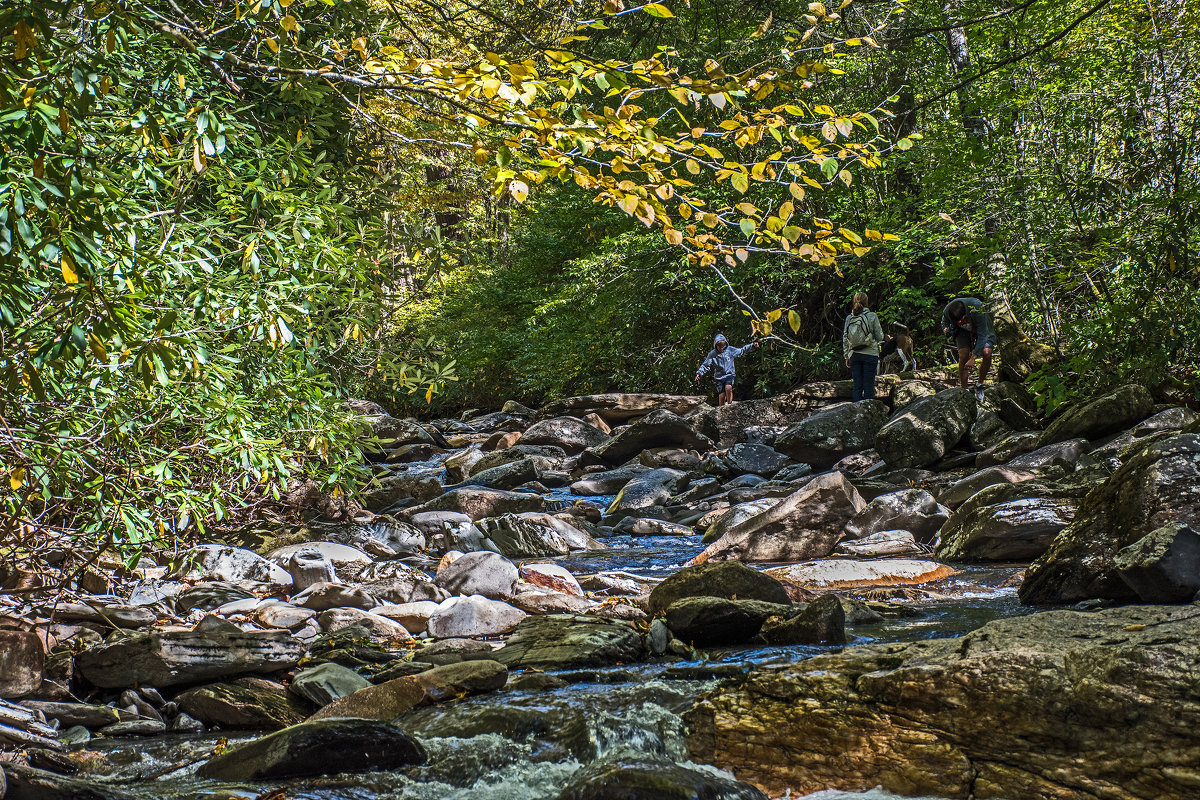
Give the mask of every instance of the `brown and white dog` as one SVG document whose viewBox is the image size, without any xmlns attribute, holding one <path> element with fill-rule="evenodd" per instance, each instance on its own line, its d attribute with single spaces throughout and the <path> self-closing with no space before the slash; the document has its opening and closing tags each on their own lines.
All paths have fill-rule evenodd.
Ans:
<svg viewBox="0 0 1200 800">
<path fill-rule="evenodd" d="M 917 362 L 914 355 L 913 341 L 909 329 L 905 326 L 897 322 L 892 325 L 893 334 L 882 343 L 880 353 L 881 361 L 893 354 L 898 354 L 903 365 L 901 371 L 907 372 L 910 368 L 909 364 L 910 360 L 914 371 L 917 367 Z"/>
</svg>

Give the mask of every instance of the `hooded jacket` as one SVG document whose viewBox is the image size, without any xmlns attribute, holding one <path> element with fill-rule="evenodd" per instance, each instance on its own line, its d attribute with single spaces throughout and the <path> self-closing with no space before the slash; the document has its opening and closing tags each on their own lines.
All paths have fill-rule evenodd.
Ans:
<svg viewBox="0 0 1200 800">
<path fill-rule="evenodd" d="M 734 360 L 753 348 L 753 343 L 740 347 L 727 346 L 723 352 L 718 353 L 716 347 L 718 343 L 725 342 L 728 346 L 728 341 L 721 333 L 714 338 L 714 349 L 709 352 L 697 371 L 697 375 L 710 374 L 714 381 L 732 380 L 735 375 L 735 365 Z"/>
</svg>

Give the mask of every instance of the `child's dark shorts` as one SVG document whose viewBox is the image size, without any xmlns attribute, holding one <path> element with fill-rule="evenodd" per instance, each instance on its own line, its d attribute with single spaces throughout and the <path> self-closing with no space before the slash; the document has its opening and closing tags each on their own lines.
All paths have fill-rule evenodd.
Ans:
<svg viewBox="0 0 1200 800">
<path fill-rule="evenodd" d="M 727 387 L 732 387 L 734 383 L 734 379 L 731 377 L 715 381 L 716 392 L 719 394 L 723 392 Z"/>
</svg>

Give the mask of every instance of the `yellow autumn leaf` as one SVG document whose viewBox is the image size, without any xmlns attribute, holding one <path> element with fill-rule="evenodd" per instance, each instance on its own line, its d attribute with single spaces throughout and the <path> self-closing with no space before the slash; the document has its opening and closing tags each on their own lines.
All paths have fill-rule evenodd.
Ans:
<svg viewBox="0 0 1200 800">
<path fill-rule="evenodd" d="M 280 49 L 277 39 L 273 38 L 269 38 L 265 42 L 268 48 L 274 53 L 279 53 Z"/>
<path fill-rule="evenodd" d="M 24 484 L 25 468 L 20 466 L 12 470 L 9 476 L 10 486 L 12 491 L 18 491 Z"/>
<path fill-rule="evenodd" d="M 802 322 L 801 318 L 798 313 L 793 310 L 788 310 L 788 323 L 794 334 L 797 334 L 801 326 Z"/>
<path fill-rule="evenodd" d="M 684 237 L 682 232 L 677 229 L 669 228 L 664 230 L 665 237 L 668 243 L 672 245 L 682 245 Z"/>
<path fill-rule="evenodd" d="M 64 281 L 68 284 L 77 284 L 79 280 L 78 276 L 68 258 L 65 254 L 61 257 L 60 265 Z"/>
</svg>

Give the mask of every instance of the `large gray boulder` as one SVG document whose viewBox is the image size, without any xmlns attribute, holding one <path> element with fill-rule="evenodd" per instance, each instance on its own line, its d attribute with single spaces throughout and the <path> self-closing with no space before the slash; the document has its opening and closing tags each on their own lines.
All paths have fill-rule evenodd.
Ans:
<svg viewBox="0 0 1200 800">
<path fill-rule="evenodd" d="M 773 448 L 764 444 L 739 443 L 729 448 L 721 457 L 726 466 L 735 474 L 754 474 L 769 478 L 786 466 L 792 463 L 790 458 L 780 453 Z"/>
<path fill-rule="evenodd" d="M 1091 598 L 1133 599 L 1135 592 L 1120 578 L 1114 559 L 1118 551 L 1171 522 L 1194 524 L 1200 517 L 1200 435 L 1188 433 L 1153 437 L 1102 485 L 1086 496 L 1072 523 L 1058 535 L 1048 552 L 1031 565 L 1018 593 L 1025 604 L 1060 604 Z"/>
<path fill-rule="evenodd" d="M 988 504 L 974 504 L 968 513 L 954 515 L 942 531 L 940 545 L 935 553 L 940 560 L 966 562 L 991 561 L 1014 562 L 1029 562 L 1043 555 L 1060 532 L 1074 520 L 1078 501 L 1071 498 L 1029 497 Z"/>
<path fill-rule="evenodd" d="M 493 547 L 475 524 L 471 517 L 463 513 L 450 511 L 424 511 L 413 514 L 409 521 L 425 538 L 429 548 L 440 554 L 453 550 L 467 552 L 488 549 Z"/>
<path fill-rule="evenodd" d="M 545 500 L 541 496 L 529 493 L 505 491 L 483 487 L 466 486 L 451 490 L 437 498 L 411 510 L 410 521 L 415 514 L 431 511 L 451 511 L 465 514 L 473 520 L 508 513 L 544 510 Z"/>
<path fill-rule="evenodd" d="M 786 604 L 790 602 L 787 592 L 781 583 L 773 578 L 738 561 L 722 561 L 686 567 L 662 581 L 651 591 L 648 602 L 648 610 L 651 615 L 661 614 L 669 606 L 680 599 L 702 596 L 731 599 L 756 600 L 776 604 Z"/>
<path fill-rule="evenodd" d="M 380 600 L 392 603 L 404 603 L 439 600 L 443 594 L 427 574 L 399 561 L 373 562 L 356 575 L 356 583 L 361 589 Z"/>
<path fill-rule="evenodd" d="M 955 482 L 938 493 L 938 502 L 951 509 L 956 508 L 978 492 L 990 486 L 998 484 L 1017 484 L 1033 480 L 1041 476 L 1038 472 L 1006 466 L 995 466 L 979 470 Z"/>
<path fill-rule="evenodd" d="M 1149 416 L 1154 410 L 1154 401 L 1148 390 L 1141 385 L 1131 384 L 1088 402 L 1077 404 L 1061 414 L 1048 425 L 1040 440 L 1040 444 L 1044 445 L 1075 438 L 1080 438 L 1092 440 L 1129 428 Z"/>
<path fill-rule="evenodd" d="M 200 767 L 198 773 L 201 777 L 226 781 L 272 781 L 288 778 L 392 770 L 424 763 L 427 757 L 424 748 L 401 729 L 389 723 L 376 720 L 340 718 L 301 723 L 247 743 L 228 748 Z"/>
<path fill-rule="evenodd" d="M 705 452 L 714 448 L 714 444 L 709 438 L 702 435 L 687 421 L 668 410 L 658 410 L 652 412 L 623 430 L 603 444 L 584 451 L 592 457 L 590 463 L 601 463 L 615 466 L 621 464 L 645 450 L 657 447 L 668 447 L 695 450 Z"/>
<path fill-rule="evenodd" d="M 527 483 L 537 480 L 539 476 L 538 464 L 534 458 L 527 457 L 475 472 L 460 485 L 465 486 L 480 486 L 502 490 L 510 490 Z"/>
<path fill-rule="evenodd" d="M 221 544 L 201 544 L 183 554 L 182 562 L 185 566 L 177 572 L 176 577 L 193 581 L 222 581 L 240 583 L 263 583 L 275 586 L 289 586 L 293 581 L 287 570 L 250 550 Z"/>
<path fill-rule="evenodd" d="M 917 541 L 925 542 L 932 541 L 949 515 L 949 509 L 939 504 L 929 492 L 921 489 L 906 489 L 881 495 L 865 505 L 845 526 L 846 536 L 857 539 L 892 530 L 905 530 L 910 532 Z"/>
<path fill-rule="evenodd" d="M 477 526 L 498 553 L 508 558 L 529 558 L 564 555 L 571 551 L 571 545 L 550 525 L 542 521 L 515 514 L 506 514 L 479 520 Z"/>
<path fill-rule="evenodd" d="M 1183 603 L 1192 601 L 1200 590 L 1200 536 L 1195 529 L 1185 524 L 1173 523 L 1156 530 L 1118 552 L 1114 564 L 1120 577 L 1138 596 L 1144 603 Z"/>
<path fill-rule="evenodd" d="M 427 620 L 427 631 L 431 637 L 438 639 L 491 636 L 501 635 L 512 631 L 528 614 L 502 601 L 489 599 L 480 595 L 451 598 L 440 604 Z"/>
<path fill-rule="evenodd" d="M 872 399 L 856 403 L 841 403 L 818 412 L 786 429 L 776 440 L 774 448 L 795 460 L 813 465 L 817 469 L 828 468 L 846 456 L 869 449 L 874 446 L 877 433 L 887 420 L 887 408 L 881 401 Z"/>
<path fill-rule="evenodd" d="M 91 647 L 75 656 L 75 665 L 81 676 L 94 685 L 103 688 L 125 688 L 135 686 L 167 687 L 246 674 L 262 674 L 280 671 L 294 666 L 305 653 L 305 645 L 285 631 L 246 632 L 214 616 L 207 616 L 189 631 L 138 632 L 111 636 L 104 642 Z"/>
<path fill-rule="evenodd" d="M 649 757 L 640 754 L 635 758 L 608 759 L 590 764 L 577 772 L 554 800 L 669 800 L 767 800 L 767 796 L 754 786 L 703 770 Z"/>
<path fill-rule="evenodd" d="M 547 615 L 529 617 L 521 622 L 505 646 L 494 653 L 493 657 L 511 669 L 523 668 L 550 669 L 608 666 L 619 663 L 635 663 L 645 655 L 645 642 L 630 623 L 589 616 Z"/>
<path fill-rule="evenodd" d="M 479 551 L 465 554 L 438 572 L 434 580 L 437 585 L 456 595 L 478 595 L 497 600 L 507 600 L 514 596 L 519 573 L 516 565 L 499 554 L 488 551 Z"/>
<path fill-rule="evenodd" d="M 492 659 L 479 658 L 458 661 L 437 666 L 415 674 L 404 675 L 360 690 L 330 703 L 315 713 L 308 721 L 344 718 L 387 720 L 394 720 L 414 708 L 499 689 L 507 683 L 508 669 Z"/>
<path fill-rule="evenodd" d="M 342 697 L 347 696 L 370 685 L 370 682 L 354 671 L 337 663 L 327 662 L 302 671 L 293 678 L 290 687 L 290 691 L 310 701 L 317 707 L 322 707 Z"/>
<path fill-rule="evenodd" d="M 759 631 L 769 617 L 787 615 L 791 611 L 790 604 L 778 604 L 746 599 L 733 599 L 709 596 L 696 596 L 679 599 L 665 609 L 665 623 L 675 637 L 688 644 L 703 647 L 736 644 L 750 641 Z"/>
<path fill-rule="evenodd" d="M 732 560 L 765 562 L 802 560 L 827 556 L 842 537 L 845 524 L 865 506 L 862 498 L 841 472 L 819 475 L 765 511 L 730 528 L 692 561 L 693 565 L 711 561 Z"/>
<path fill-rule="evenodd" d="M 597 447 L 608 441 L 611 437 L 599 429 L 578 418 L 569 416 L 560 416 L 539 421 L 526 430 L 522 436 L 521 442 L 530 445 L 553 445 L 561 448 L 568 454 L 574 454 L 590 447 Z"/>
<path fill-rule="evenodd" d="M 923 467 L 937 462 L 962 439 L 976 418 L 976 397 L 966 389 L 949 389 L 932 396 L 917 399 L 887 422 L 879 431 L 875 439 L 875 448 L 886 463 L 893 467 Z"/>
<path fill-rule="evenodd" d="M 866 793 L 876 788 L 906 796 L 1068 799 L 1105 796 L 1118 800 L 1188 800 L 1195 797 L 1194 766 L 1200 762 L 1200 739 L 1194 735 L 1200 708 L 1194 665 L 1200 660 L 1200 616 L 1191 608 L 1132 606 L 1091 613 L 1055 611 L 994 621 L 963 637 L 853 647 L 780 666 L 753 668 L 747 678 L 709 691 L 685 715 L 692 761 L 718 764 L 776 796 L 789 789 L 796 796 L 830 789 Z"/>
<path fill-rule="evenodd" d="M 526 444 L 522 441 L 513 446 L 486 454 L 472 464 L 469 469 L 469 475 L 474 476 L 481 472 L 528 458 L 540 471 L 558 469 L 566 459 L 566 453 L 559 447 L 551 445 L 534 445 Z"/>
<path fill-rule="evenodd" d="M 633 479 L 650 471 L 650 468 L 638 464 L 605 471 L 588 473 L 570 486 L 571 492 L 578 495 L 589 496 L 597 496 L 614 495 Z"/>
<path fill-rule="evenodd" d="M 687 474 L 671 468 L 660 468 L 645 473 L 634 478 L 623 487 L 606 511 L 606 516 L 615 522 L 628 516 L 635 516 L 651 507 L 664 505 L 669 498 L 683 490 L 687 485 L 689 478 Z"/>
<path fill-rule="evenodd" d="M 311 711 L 311 707 L 301 699 L 290 693 L 280 684 L 260 678 L 242 678 L 229 682 L 215 683 L 189 690 L 174 698 L 182 712 L 207 725 L 230 729 L 276 730 L 302 722 Z"/>
</svg>

